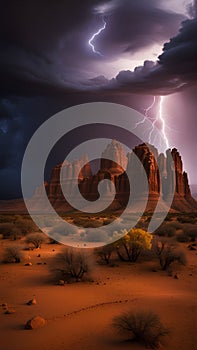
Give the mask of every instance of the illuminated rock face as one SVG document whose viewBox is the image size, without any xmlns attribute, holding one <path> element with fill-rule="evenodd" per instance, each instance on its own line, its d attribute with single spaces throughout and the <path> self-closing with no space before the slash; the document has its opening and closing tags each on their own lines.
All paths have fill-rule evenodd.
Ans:
<svg viewBox="0 0 197 350">
<path fill-rule="evenodd" d="M 197 202 L 192 198 L 188 182 L 187 174 L 183 170 L 181 156 L 175 148 L 166 152 L 166 156 L 163 154 L 158 155 L 157 149 L 150 145 L 142 144 L 134 148 L 132 153 L 130 153 L 126 156 L 124 149 L 118 142 L 113 140 L 102 154 L 102 158 L 100 164 L 100 170 L 95 174 L 92 173 L 91 166 L 86 156 L 85 161 L 85 166 L 81 168 L 82 160 L 77 160 L 70 162 L 65 161 L 63 164 L 55 166 L 52 171 L 49 183 L 45 188 L 51 203 L 56 209 L 60 210 L 67 211 L 72 209 L 64 198 L 60 184 L 60 173 L 62 170 L 62 186 L 67 194 L 68 192 L 75 196 L 77 185 L 84 199 L 94 201 L 99 197 L 98 188 L 98 183 L 104 179 L 108 179 L 113 182 L 116 188 L 116 194 L 115 199 L 109 209 L 112 210 L 121 209 L 127 204 L 129 191 L 136 201 L 140 200 L 143 201 L 143 195 L 147 194 L 147 189 L 144 184 L 148 181 L 148 203 L 146 209 L 148 211 L 154 211 L 159 197 L 162 196 L 163 200 L 163 208 L 165 208 L 167 199 L 173 197 L 172 209 L 179 211 L 189 211 L 197 209 Z M 107 183 L 105 196 L 107 197 L 112 190 L 112 184 Z M 130 174 L 131 178 L 133 179 L 130 185 L 128 179 L 126 172 Z M 36 195 L 37 201 L 39 196 L 39 190 L 37 190 Z"/>
</svg>

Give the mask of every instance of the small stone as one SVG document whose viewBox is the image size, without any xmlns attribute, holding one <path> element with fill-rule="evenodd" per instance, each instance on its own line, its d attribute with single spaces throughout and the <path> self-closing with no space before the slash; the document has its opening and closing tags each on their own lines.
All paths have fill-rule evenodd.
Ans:
<svg viewBox="0 0 197 350">
<path fill-rule="evenodd" d="M 46 323 L 45 319 L 40 316 L 36 316 L 32 318 L 33 319 L 28 320 L 25 326 L 25 329 L 31 330 L 35 329 L 42 328 Z"/>
<path fill-rule="evenodd" d="M 59 280 L 58 283 L 58 285 L 63 286 L 64 286 L 65 282 L 64 280 Z"/>
<path fill-rule="evenodd" d="M 27 262 L 26 264 L 25 262 L 25 266 L 32 266 L 32 263 L 31 262 Z"/>
<path fill-rule="evenodd" d="M 174 276 L 174 279 L 178 279 L 178 275 L 176 273 Z"/>
<path fill-rule="evenodd" d="M 5 312 L 5 314 L 14 314 L 16 311 L 13 309 L 7 309 Z"/>
<path fill-rule="evenodd" d="M 36 299 L 34 296 L 33 299 L 30 300 L 25 304 L 30 305 L 36 305 L 37 303 Z"/>
<path fill-rule="evenodd" d="M 7 308 L 8 306 L 8 304 L 7 303 L 3 303 L 0 305 L 4 308 Z"/>
<path fill-rule="evenodd" d="M 38 254 L 37 257 L 41 257 L 41 254 Z"/>
</svg>

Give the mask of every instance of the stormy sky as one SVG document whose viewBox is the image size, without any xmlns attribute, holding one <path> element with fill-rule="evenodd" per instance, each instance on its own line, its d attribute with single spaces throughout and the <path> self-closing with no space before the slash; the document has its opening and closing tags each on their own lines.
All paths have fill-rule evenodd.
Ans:
<svg viewBox="0 0 197 350">
<path fill-rule="evenodd" d="M 55 113 L 67 107 L 81 103 L 99 101 L 106 101 L 124 104 L 144 113 L 145 108 L 152 103 L 153 97 L 157 95 L 155 105 L 151 112 L 151 117 L 155 117 L 158 111 L 159 96 L 165 96 L 162 113 L 166 123 L 166 132 L 170 147 L 178 148 L 182 156 L 185 168 L 189 175 L 190 184 L 197 183 L 196 149 L 197 145 L 196 137 L 197 55 L 197 4 L 189 0 L 110 0 L 106 1 L 88 0 L 83 1 L 69 0 L 52 1 L 46 0 L 24 0 L 14 1 L 1 1 L 0 24 L 0 71 L 1 75 L 0 84 L 0 199 L 20 197 L 20 172 L 23 155 L 29 140 L 38 127 Z M 94 46 L 100 54 L 94 53 L 88 41 L 106 22 L 105 29 L 94 39 Z M 72 148 L 71 136 L 66 146 Z"/>
</svg>

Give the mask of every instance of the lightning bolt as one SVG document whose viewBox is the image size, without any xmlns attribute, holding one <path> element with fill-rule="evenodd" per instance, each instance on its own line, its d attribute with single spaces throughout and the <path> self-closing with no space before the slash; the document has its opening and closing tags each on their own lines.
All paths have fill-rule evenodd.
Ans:
<svg viewBox="0 0 197 350">
<path fill-rule="evenodd" d="M 162 127 L 161 131 L 166 144 L 166 147 L 169 148 L 169 143 L 166 133 L 166 126 L 165 121 L 163 117 L 163 108 L 164 96 L 161 96 L 160 99 L 159 108 L 159 112 L 158 117 L 161 122 L 162 126 Z"/>
<path fill-rule="evenodd" d="M 137 122 L 134 129 L 136 129 L 139 125 L 143 124 L 148 116 L 149 112 L 153 107 L 155 103 L 156 98 L 155 97 L 154 95 L 153 99 L 153 103 L 152 101 L 151 105 L 144 109 L 144 117 L 141 121 Z"/>
<path fill-rule="evenodd" d="M 149 130 L 148 131 L 148 141 L 150 144 L 153 143 L 152 136 L 154 129 L 157 123 L 160 122 L 161 126 L 161 131 L 164 141 L 165 139 L 166 149 L 170 148 L 169 147 L 169 142 L 166 133 L 166 124 L 165 120 L 163 116 L 163 110 L 164 96 L 160 96 L 159 104 L 159 108 L 156 118 L 149 116 L 149 112 L 153 107 L 156 101 L 156 97 L 154 95 L 153 100 L 153 102 L 145 109 L 144 110 L 144 117 L 141 121 L 137 122 L 134 129 L 135 129 L 140 125 L 144 123 L 147 117 L 151 120 L 151 126 Z"/>
<path fill-rule="evenodd" d="M 103 25 L 97 32 L 93 34 L 91 38 L 89 39 L 88 43 L 89 45 L 92 49 L 93 53 L 97 54 L 101 56 L 103 56 L 100 52 L 95 49 L 93 42 L 96 36 L 98 36 L 106 27 L 106 23 L 103 17 L 102 19 Z"/>
</svg>

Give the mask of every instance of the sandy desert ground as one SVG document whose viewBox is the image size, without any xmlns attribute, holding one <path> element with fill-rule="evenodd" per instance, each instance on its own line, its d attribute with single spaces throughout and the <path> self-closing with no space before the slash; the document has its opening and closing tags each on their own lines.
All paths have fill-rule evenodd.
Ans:
<svg viewBox="0 0 197 350">
<path fill-rule="evenodd" d="M 0 264 L 0 304 L 6 303 L 17 312 L 7 315 L 1 306 L 0 311 L 0 350 L 60 350 L 79 350 L 83 349 L 90 350 L 123 350 L 131 349 L 136 350 L 144 349 L 142 345 L 126 342 L 111 326 L 113 317 L 125 311 L 142 309 L 155 311 L 159 314 L 163 323 L 172 330 L 166 340 L 165 350 L 194 350 L 196 346 L 196 257 L 196 251 L 189 251 L 186 244 L 181 244 L 187 254 L 188 262 L 187 266 L 174 266 L 179 278 L 175 279 L 159 269 L 157 259 L 149 262 L 125 263 L 118 263 L 118 266 L 113 267 L 95 264 L 92 266 L 91 277 L 89 281 L 60 286 L 56 285 L 51 277 L 51 265 L 52 257 L 61 249 L 61 245 L 44 244 L 40 250 L 27 251 L 33 266 L 26 266 L 22 263 L 18 264 Z M 25 322 L 35 315 L 39 315 L 48 320 L 43 328 L 35 330 L 24 330 Z M 35 295 L 38 304 L 29 306 L 25 303 Z M 1 252 L 8 241 L 0 240 Z"/>
</svg>

